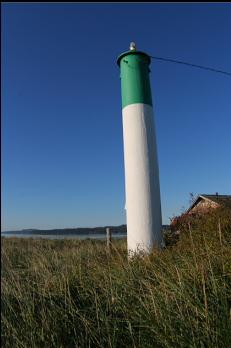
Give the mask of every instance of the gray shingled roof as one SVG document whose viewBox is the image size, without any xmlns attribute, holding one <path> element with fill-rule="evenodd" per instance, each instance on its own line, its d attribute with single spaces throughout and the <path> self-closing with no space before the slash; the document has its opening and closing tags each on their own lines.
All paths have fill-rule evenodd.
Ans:
<svg viewBox="0 0 231 348">
<path fill-rule="evenodd" d="M 231 195 L 211 195 L 203 194 L 200 196 L 202 196 L 215 202 L 216 203 L 218 203 L 225 206 L 231 207 Z"/>
<path fill-rule="evenodd" d="M 197 196 L 197 197 L 193 203 L 189 208 L 187 211 L 188 213 L 200 200 L 204 199 L 208 199 L 223 206 L 225 206 L 231 208 L 231 195 L 221 195 L 217 194 L 213 195 L 205 194 L 201 194 Z"/>
</svg>

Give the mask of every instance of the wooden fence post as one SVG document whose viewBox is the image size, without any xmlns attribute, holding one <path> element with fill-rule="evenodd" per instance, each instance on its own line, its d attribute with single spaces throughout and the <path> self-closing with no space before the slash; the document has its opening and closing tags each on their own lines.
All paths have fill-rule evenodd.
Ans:
<svg viewBox="0 0 231 348">
<path fill-rule="evenodd" d="M 109 253 L 111 250 L 112 235 L 110 228 L 106 228 L 107 240 L 107 247 Z"/>
</svg>

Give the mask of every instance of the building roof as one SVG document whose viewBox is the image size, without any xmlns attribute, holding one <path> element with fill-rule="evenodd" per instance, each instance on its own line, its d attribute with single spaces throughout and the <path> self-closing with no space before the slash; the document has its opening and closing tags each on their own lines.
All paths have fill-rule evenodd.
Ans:
<svg viewBox="0 0 231 348">
<path fill-rule="evenodd" d="M 221 195 L 217 194 L 213 195 L 205 194 L 202 194 L 198 195 L 194 202 L 192 204 L 189 208 L 186 213 L 187 213 L 197 205 L 202 199 L 205 200 L 209 200 L 216 203 L 221 205 L 224 206 L 231 208 L 231 195 Z"/>
</svg>

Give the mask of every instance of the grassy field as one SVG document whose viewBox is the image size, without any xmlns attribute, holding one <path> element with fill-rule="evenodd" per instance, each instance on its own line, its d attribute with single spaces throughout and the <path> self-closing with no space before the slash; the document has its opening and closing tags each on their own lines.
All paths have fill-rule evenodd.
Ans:
<svg viewBox="0 0 231 348">
<path fill-rule="evenodd" d="M 167 238 L 168 247 L 160 252 L 154 250 L 150 256 L 136 257 L 131 261 L 127 260 L 125 240 L 114 240 L 111 254 L 107 253 L 105 242 L 92 240 L 81 241 L 75 240 L 46 240 L 10 239 L 2 238 L 2 347 L 18 348 L 49 347 L 140 347 L 144 348 L 179 347 L 219 347 L 226 348 L 231 347 L 231 219 L 229 211 L 218 211 L 198 221 L 184 224 L 179 241 L 172 246 Z"/>
</svg>

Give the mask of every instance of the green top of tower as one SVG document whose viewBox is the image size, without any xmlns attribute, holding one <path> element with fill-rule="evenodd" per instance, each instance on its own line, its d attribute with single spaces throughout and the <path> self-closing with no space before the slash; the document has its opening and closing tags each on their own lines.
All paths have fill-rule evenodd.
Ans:
<svg viewBox="0 0 231 348">
<path fill-rule="evenodd" d="M 149 67 L 151 60 L 149 56 L 145 53 L 140 51 L 136 51 L 134 43 L 131 43 L 130 50 L 121 54 L 117 59 L 117 63 L 120 68 L 121 85 L 122 95 L 122 107 L 132 104 L 139 103 L 147 104 L 152 106 L 152 100 L 149 76 L 150 71 Z"/>
<path fill-rule="evenodd" d="M 137 55 L 138 54 L 142 56 L 142 55 L 146 57 L 147 60 L 148 58 L 148 64 L 152 63 L 151 62 L 150 56 L 147 54 L 141 51 L 131 50 L 129 51 L 124 52 L 118 56 L 117 61 L 118 66 L 120 66 L 120 62 L 122 58 L 128 55 L 135 54 Z"/>
</svg>

